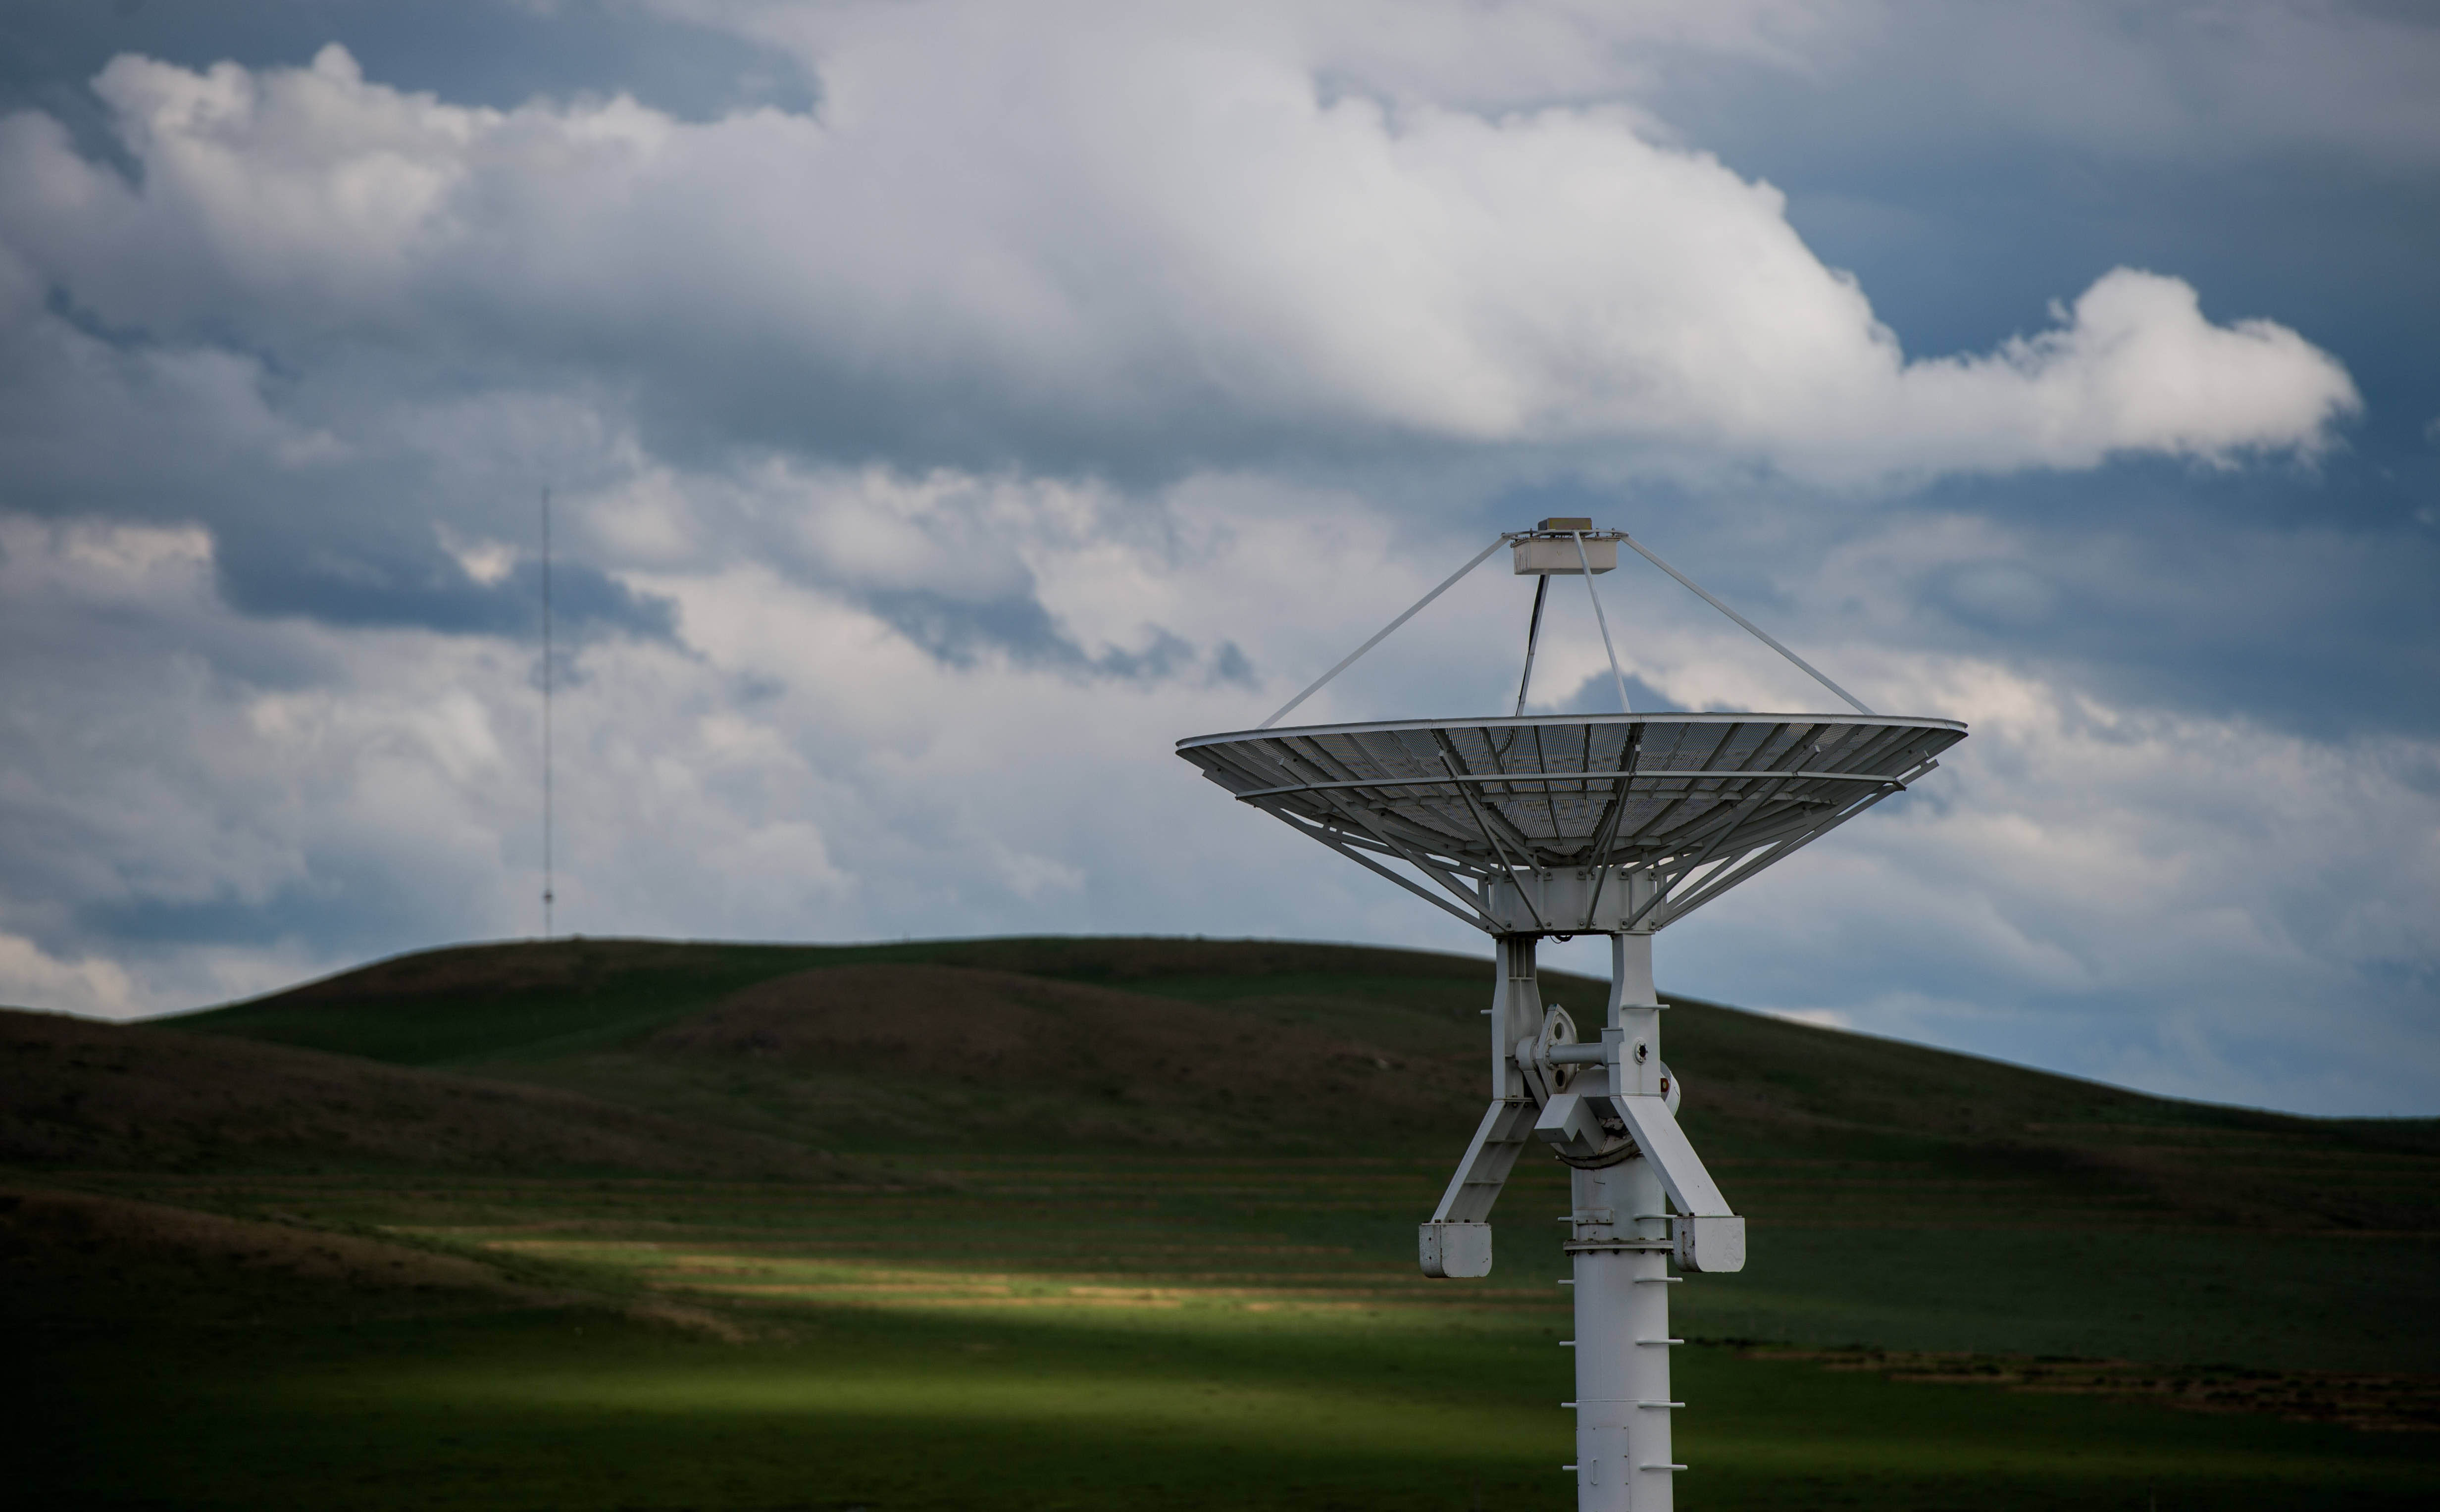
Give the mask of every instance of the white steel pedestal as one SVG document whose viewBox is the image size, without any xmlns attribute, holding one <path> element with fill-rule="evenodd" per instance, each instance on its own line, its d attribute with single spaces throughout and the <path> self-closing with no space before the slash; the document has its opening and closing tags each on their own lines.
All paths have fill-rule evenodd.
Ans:
<svg viewBox="0 0 2440 1512">
<path fill-rule="evenodd" d="M 1572 1171 L 1571 1256 L 1575 1320 L 1576 1464 L 1579 1512 L 1667 1512 L 1675 1503 L 1671 1418 L 1669 1339 L 1667 1324 L 1672 1244 L 1661 1182 L 1647 1160 L 1635 1158 L 1604 1169 Z"/>
<path fill-rule="evenodd" d="M 1492 936 L 1499 945 L 1498 979 L 1490 1009 L 1490 1101 L 1434 1213 L 1418 1230 L 1418 1266 L 1427 1277 L 1480 1278 L 1492 1271 L 1491 1210 L 1516 1160 L 1538 1143 L 1574 1169 L 1570 1251 L 1575 1289 L 1579 1508 L 1651 1512 L 1674 1504 L 1666 1272 L 1729 1272 L 1744 1268 L 1745 1229 L 1675 1118 L 1679 1089 L 1660 1058 L 1660 1012 L 1651 974 L 1651 935 L 1926 776 L 1967 730 L 1954 720 L 1878 715 L 1622 530 L 1596 530 L 1588 517 L 1554 516 L 1501 536 L 1253 729 L 1181 739 L 1177 752 L 1230 793 Z M 1525 712 L 1551 576 L 1582 576 L 1622 701 L 1627 692 L 1592 579 L 1614 568 L 1622 543 L 1703 599 L 1856 710 L 1854 715 L 1672 712 L 1529 716 Z M 1507 543 L 1516 573 L 1537 578 L 1515 712 L 1499 717 L 1279 727 L 1279 722 Z M 1534 957 L 1538 941 L 1609 935 L 1614 977 L 1599 1041 L 1581 1038 L 1573 1016 L 1542 1002 Z"/>
</svg>

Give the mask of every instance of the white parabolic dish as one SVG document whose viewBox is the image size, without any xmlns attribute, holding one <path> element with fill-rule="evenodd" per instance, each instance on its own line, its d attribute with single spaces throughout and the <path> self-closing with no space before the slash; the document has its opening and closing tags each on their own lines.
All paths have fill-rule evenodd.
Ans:
<svg viewBox="0 0 2440 1512">
<path fill-rule="evenodd" d="M 1230 792 L 1492 933 L 1658 929 L 1906 786 L 1965 735 L 1965 726 L 1950 720 L 1847 714 L 1674 712 L 1386 722 L 1286 728 L 1187 737 L 1177 752 Z M 1445 900 L 1380 863 L 1401 860 L 1444 890 Z"/>
</svg>

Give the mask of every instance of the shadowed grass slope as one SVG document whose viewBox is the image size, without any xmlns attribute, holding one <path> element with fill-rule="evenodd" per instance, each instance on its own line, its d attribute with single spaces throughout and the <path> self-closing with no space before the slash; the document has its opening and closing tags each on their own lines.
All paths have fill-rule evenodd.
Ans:
<svg viewBox="0 0 2440 1512">
<path fill-rule="evenodd" d="M 971 1314 L 942 1318 L 837 1310 L 808 1315 L 788 1333 L 740 1346 L 570 1313 L 360 1325 L 303 1337 L 254 1336 L 241 1356 L 209 1335 L 94 1341 L 47 1367 L 52 1389 L 17 1420 L 41 1448 L 11 1465 L 13 1487 L 35 1504 L 539 1508 L 1203 1509 L 1233 1508 L 1559 1511 L 1573 1506 L 1563 1356 L 1541 1330 L 1229 1316 Z M 1680 1491 L 1688 1505 L 1720 1509 L 2124 1508 L 2127 1512 L 2350 1512 L 2427 1505 L 2435 1482 L 2428 1436 L 2164 1411 L 2079 1395 L 2026 1396 L 1897 1381 L 1696 1348 L 1678 1354 Z"/>
<path fill-rule="evenodd" d="M 113 1025 L 52 1015 L 0 1010 L 0 1165 L 35 1170 L 84 1167 L 166 1171 L 274 1169 L 655 1173 L 673 1176 L 830 1179 L 840 1167 L 816 1152 L 718 1124 L 694 1124 L 557 1089 L 391 1066 L 350 1056 L 149 1025 Z"/>
<path fill-rule="evenodd" d="M 251 1220 L 155 1202 L 9 1183 L 0 1186 L 0 1322 L 23 1341 L 29 1332 L 81 1334 L 267 1323 L 289 1327 L 350 1319 L 539 1305 L 552 1300 L 547 1291 L 514 1283 L 496 1268 L 469 1257 L 305 1224 Z"/>
</svg>

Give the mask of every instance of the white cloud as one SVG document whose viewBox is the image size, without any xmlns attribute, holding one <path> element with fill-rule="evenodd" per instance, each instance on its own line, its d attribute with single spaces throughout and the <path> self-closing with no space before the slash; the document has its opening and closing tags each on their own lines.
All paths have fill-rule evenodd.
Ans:
<svg viewBox="0 0 2440 1512">
<path fill-rule="evenodd" d="M 80 154 L 46 117 L 17 116 L 0 129 L 0 225 L 19 259 L 109 323 L 173 335 L 231 323 L 292 353 L 345 340 L 581 363 L 639 382 L 650 406 L 712 415 L 734 435 L 828 447 L 867 445 L 913 462 L 981 451 L 1050 466 L 1193 453 L 1254 457 L 1318 444 L 1552 442 L 1707 451 L 1828 478 L 2065 466 L 2142 451 L 2217 460 L 2250 451 L 2315 451 L 2359 402 L 2342 368 L 2296 333 L 2266 320 L 2213 325 L 2181 280 L 2121 269 L 2100 279 L 2046 329 L 1986 355 L 1908 360 L 1853 280 L 1821 263 L 1787 225 L 1782 195 L 1700 153 L 1660 142 L 1631 110 L 1609 104 L 1491 114 L 1327 91 L 1295 34 L 1204 35 L 1170 17 L 1089 28 L 977 27 L 938 38 L 896 11 L 875 12 L 824 51 L 822 117 L 762 109 L 690 124 L 620 99 L 481 111 L 369 82 L 335 45 L 305 68 L 188 70 L 122 56 L 96 82 L 142 173 L 136 185 Z"/>
<path fill-rule="evenodd" d="M 1202 478 L 1159 501 L 1166 529 L 1127 537 L 1090 521 L 1139 506 L 1067 488 L 850 473 L 770 480 L 848 529 L 886 532 L 917 497 L 987 496 L 994 541 L 1038 574 L 1060 633 L 1091 650 L 1109 627 L 1157 621 L 1201 644 L 1240 638 L 1265 685 L 1102 681 L 994 650 L 944 663 L 856 603 L 854 587 L 804 583 L 748 562 L 711 562 L 635 580 L 677 603 L 680 642 L 607 641 L 585 648 L 560 709 L 561 927 L 585 932 L 831 939 L 1062 929 L 1365 938 L 1479 950 L 1479 940 L 1212 790 L 1168 752 L 1179 735 L 1245 725 L 1438 573 L 1379 509 Z M 2112 707 L 2056 683 L 1972 656 L 1857 645 L 1820 648 L 1892 707 L 1969 719 L 1975 733 L 1911 798 L 1878 811 L 1664 937 L 1663 976 L 1675 985 L 1827 1023 L 1918 1037 L 2151 1087 L 2334 1111 L 2401 1111 L 2438 1078 L 2413 984 L 2432 973 L 2440 891 L 2440 749 L 2409 738 L 2312 739 L 2230 718 Z M 0 825 L 43 846 L 11 846 L 0 979 L 39 1004 L 118 1013 L 188 1005 L 218 983 L 261 984 L 429 940 L 529 933 L 538 922 L 538 711 L 527 657 L 466 638 L 298 630 L 325 663 L 309 685 L 270 688 L 244 674 L 248 642 L 276 633 L 214 603 L 194 532 L 41 527 L 18 519 L 6 531 L 5 597 L 15 625 L 49 625 L 47 644 L 12 639 L 8 675 L 52 717 L 54 736 L 15 745 Z M 1333 714 L 1490 702 L 1513 674 L 1512 648 L 1481 628 L 1513 619 L 1520 585 L 1480 573 L 1324 696 Z M 1661 689 L 1772 702 L 1788 685 L 1733 632 L 1680 615 L 1673 636 L 1635 637 L 1630 668 Z M 270 927 L 256 945 L 185 944 L 176 910 L 234 903 Z M 173 927 L 105 945 L 90 918 L 144 904 Z M 1598 667 L 1588 624 L 1556 618 L 1548 650 Z M 887 561 L 917 575 L 961 548 L 929 539 Z M 63 695 L 68 685 L 113 690 L 109 718 Z M 116 641 L 92 630 L 135 612 L 150 628 Z M 334 931 L 321 912 L 335 899 L 364 910 Z M 166 674 L 159 647 L 189 647 Z"/>
<path fill-rule="evenodd" d="M 2397 1113 L 2420 1105 L 2413 1088 L 2440 1071 L 2428 1026 L 2428 985 L 2440 960 L 2440 745 L 2398 737 L 2310 738 L 2245 720 L 2110 707 L 2058 684 L 1969 656 L 1882 658 L 1875 676 L 1893 706 L 1966 719 L 1973 733 L 1894 813 L 1882 808 L 1680 930 L 1681 962 L 1731 1000 L 1821 1007 L 1818 975 L 1826 960 L 1870 958 L 1892 980 L 1833 1005 L 1864 1030 L 1937 1040 L 2159 1089 L 2336 1113 Z"/>
<path fill-rule="evenodd" d="M 1953 447 L 1951 466 L 2004 466 L 2011 447 L 2020 465 L 2089 465 L 2115 453 L 2162 452 L 2223 463 L 2246 450 L 2319 450 L 2327 423 L 2360 407 L 2355 388 L 2341 365 L 2287 328 L 2261 319 L 2216 327 L 2203 317 L 2196 291 L 2181 279 L 2120 268 L 2099 279 L 2069 310 L 2054 309 L 2058 326 L 2033 337 L 2015 337 L 1989 357 L 1920 361 L 1902 371 L 1905 420 L 1929 466 L 1938 467 L 1943 446 Z"/>
<path fill-rule="evenodd" d="M 86 956 L 73 960 L 56 959 L 24 937 L 0 934 L 0 1005 L 38 1005 L 49 1011 L 107 1017 L 129 1017 L 152 1007 L 123 966 L 102 956 Z"/>
</svg>

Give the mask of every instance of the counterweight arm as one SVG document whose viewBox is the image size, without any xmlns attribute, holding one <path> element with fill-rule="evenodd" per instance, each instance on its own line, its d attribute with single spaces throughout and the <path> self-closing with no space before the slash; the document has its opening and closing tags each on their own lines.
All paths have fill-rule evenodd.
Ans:
<svg viewBox="0 0 2440 1512">
<path fill-rule="evenodd" d="M 1489 1215 L 1507 1178 L 1533 1134 L 1537 1110 L 1533 1103 L 1502 1101 L 1491 1102 L 1432 1217 L 1419 1232 L 1419 1260 L 1425 1275 L 1435 1277 L 1477 1277 L 1489 1274 L 1492 1260 Z"/>
<path fill-rule="evenodd" d="M 1636 1143 L 1660 1179 L 1677 1212 L 1672 1226 L 1678 1263 L 1687 1270 L 1720 1272 L 1742 1270 L 1745 1259 L 1744 1219 L 1733 1213 L 1668 1107 L 1665 1097 L 1656 1095 L 1625 1095 L 1610 1099 L 1628 1125 Z"/>
</svg>

